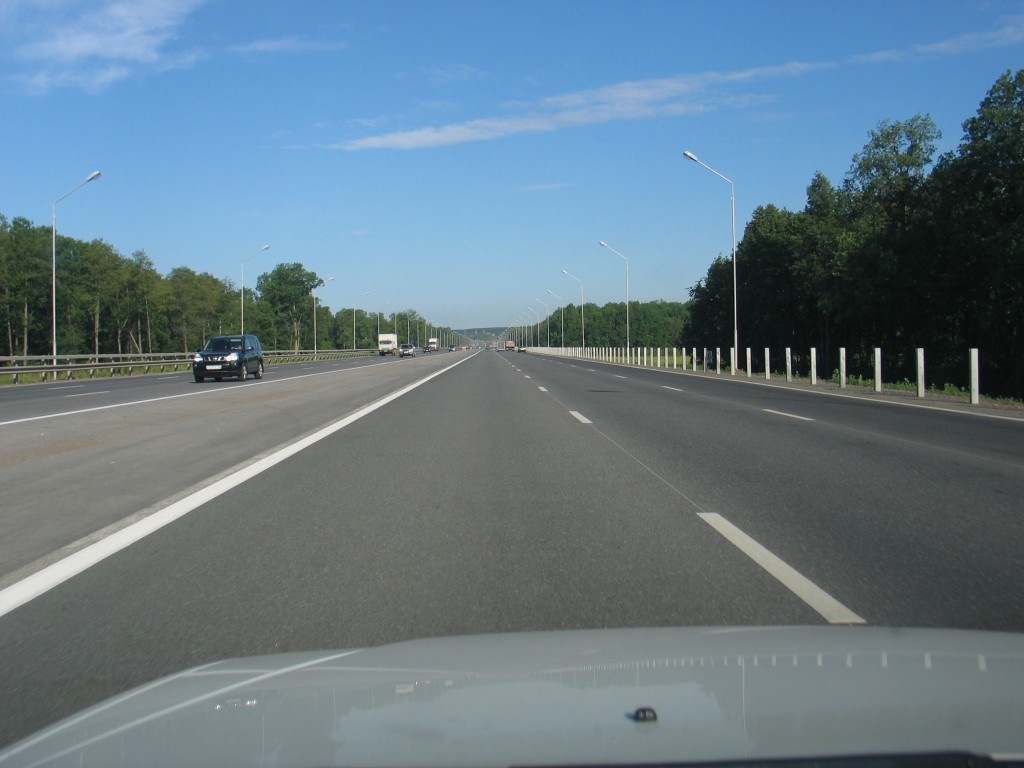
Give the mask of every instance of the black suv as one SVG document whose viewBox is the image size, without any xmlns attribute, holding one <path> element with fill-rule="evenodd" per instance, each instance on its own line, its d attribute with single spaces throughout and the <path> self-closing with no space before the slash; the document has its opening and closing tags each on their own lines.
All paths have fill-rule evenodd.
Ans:
<svg viewBox="0 0 1024 768">
<path fill-rule="evenodd" d="M 194 355 L 192 366 L 195 381 L 200 384 L 208 376 L 220 381 L 225 376 L 237 376 L 239 381 L 245 380 L 250 373 L 257 379 L 263 378 L 264 368 L 264 354 L 257 336 L 249 334 L 210 337 L 205 346 Z"/>
</svg>

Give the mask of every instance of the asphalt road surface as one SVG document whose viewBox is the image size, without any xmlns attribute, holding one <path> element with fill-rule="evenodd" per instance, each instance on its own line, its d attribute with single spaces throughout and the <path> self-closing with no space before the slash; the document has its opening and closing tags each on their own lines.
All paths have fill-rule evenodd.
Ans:
<svg viewBox="0 0 1024 768">
<path fill-rule="evenodd" d="M 976 410 L 972 413 L 770 386 L 757 382 L 486 351 L 270 369 L 262 382 L 195 385 L 185 375 L 113 385 L 90 382 L 69 405 L 72 390 L 38 386 L 0 395 L 0 588 L 0 743 L 6 743 L 125 688 L 210 660 L 272 652 L 374 645 L 419 637 L 545 629 L 690 625 L 858 624 L 1024 630 L 1024 523 L 1024 421 Z M 134 542 L 112 546 L 92 564 L 71 561 L 120 536 Z M 164 523 L 134 538 L 130 533 L 156 518 Z"/>
</svg>

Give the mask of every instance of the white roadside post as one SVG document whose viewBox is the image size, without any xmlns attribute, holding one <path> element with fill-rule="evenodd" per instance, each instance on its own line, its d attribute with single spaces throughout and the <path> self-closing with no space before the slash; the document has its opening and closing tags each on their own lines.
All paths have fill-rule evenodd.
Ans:
<svg viewBox="0 0 1024 768">
<path fill-rule="evenodd" d="M 917 395 L 920 399 L 925 397 L 925 369 L 924 348 L 916 348 L 917 368 Z"/>
<path fill-rule="evenodd" d="M 976 348 L 970 348 L 970 402 L 975 405 L 979 404 L 980 397 L 979 388 L 979 350 Z"/>
</svg>

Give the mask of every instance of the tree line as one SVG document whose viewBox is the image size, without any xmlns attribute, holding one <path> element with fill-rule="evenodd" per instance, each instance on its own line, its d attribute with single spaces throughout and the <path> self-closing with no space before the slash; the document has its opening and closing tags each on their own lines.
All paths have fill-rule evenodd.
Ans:
<svg viewBox="0 0 1024 768">
<path fill-rule="evenodd" d="M 592 303 L 584 303 L 582 313 L 579 305 L 568 304 L 536 323 L 526 326 L 518 326 L 509 330 L 515 339 L 541 346 L 561 347 L 581 345 L 584 339 L 588 347 L 625 347 L 627 327 L 626 302 L 612 302 L 602 306 Z M 682 347 L 687 341 L 689 311 L 686 303 L 658 300 L 645 302 L 629 301 L 629 339 L 631 347 Z"/>
<path fill-rule="evenodd" d="M 957 149 L 933 160 L 940 133 L 928 115 L 878 123 L 839 187 L 819 173 L 809 182 L 805 209 L 793 212 L 768 204 L 757 207 L 736 250 L 740 348 L 788 348 L 805 353 L 811 346 L 834 368 L 840 347 L 846 347 L 850 371 L 870 375 L 873 347 L 883 348 L 887 380 L 915 380 L 916 348 L 925 348 L 930 381 L 967 386 L 967 349 L 980 349 L 982 387 L 987 394 L 1024 398 L 1024 70 L 1002 74 L 984 98 L 976 115 L 963 122 L 963 137 Z M 733 279 L 731 258 L 718 257 L 690 292 L 688 336 L 710 346 L 732 347 Z"/>
<path fill-rule="evenodd" d="M 319 303 L 314 292 L 325 281 L 298 263 L 282 264 L 258 277 L 254 286 L 242 291 L 234 282 L 179 266 L 162 276 L 143 250 L 126 257 L 102 240 L 84 241 L 58 234 L 56 279 L 58 355 L 194 352 L 211 335 L 240 332 L 244 308 L 245 331 L 258 334 L 268 349 L 329 349 L 376 348 L 378 331 L 398 333 L 401 342 L 425 343 L 428 330 L 434 335 L 451 329 L 434 327 L 413 308 L 386 315 L 349 307 L 335 312 Z M 52 229 L 37 225 L 22 216 L 11 220 L 0 213 L 0 315 L 3 321 L 2 353 L 7 356 L 47 356 L 52 345 Z"/>
</svg>

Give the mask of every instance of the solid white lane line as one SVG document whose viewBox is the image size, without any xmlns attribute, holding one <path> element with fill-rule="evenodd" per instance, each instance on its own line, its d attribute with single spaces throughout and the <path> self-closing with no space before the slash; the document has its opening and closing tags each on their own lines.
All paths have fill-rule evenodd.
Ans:
<svg viewBox="0 0 1024 768">
<path fill-rule="evenodd" d="M 78 397 L 84 397 L 104 394 L 108 394 L 111 392 L 108 390 L 106 391 L 87 392 L 81 393 L 74 393 L 63 396 L 67 398 Z"/>
<path fill-rule="evenodd" d="M 584 424 L 591 424 L 592 422 L 588 419 L 576 411 L 570 411 L 570 414 L 579 421 Z"/>
<path fill-rule="evenodd" d="M 470 359 L 466 357 L 451 365 L 400 389 L 334 423 L 263 458 L 162 509 L 135 523 L 131 524 L 0 591 L 0 617 L 21 606 L 112 555 L 187 514 L 207 502 L 227 492 L 290 457 L 313 445 Z"/>
<path fill-rule="evenodd" d="M 866 623 L 864 619 L 849 609 L 720 515 L 716 513 L 701 512 L 697 515 L 829 622 L 835 624 L 861 624 Z"/>
<path fill-rule="evenodd" d="M 762 409 L 764 412 L 804 421 L 814 421 L 813 418 L 806 417 L 784 412 L 770 409 Z"/>
</svg>

